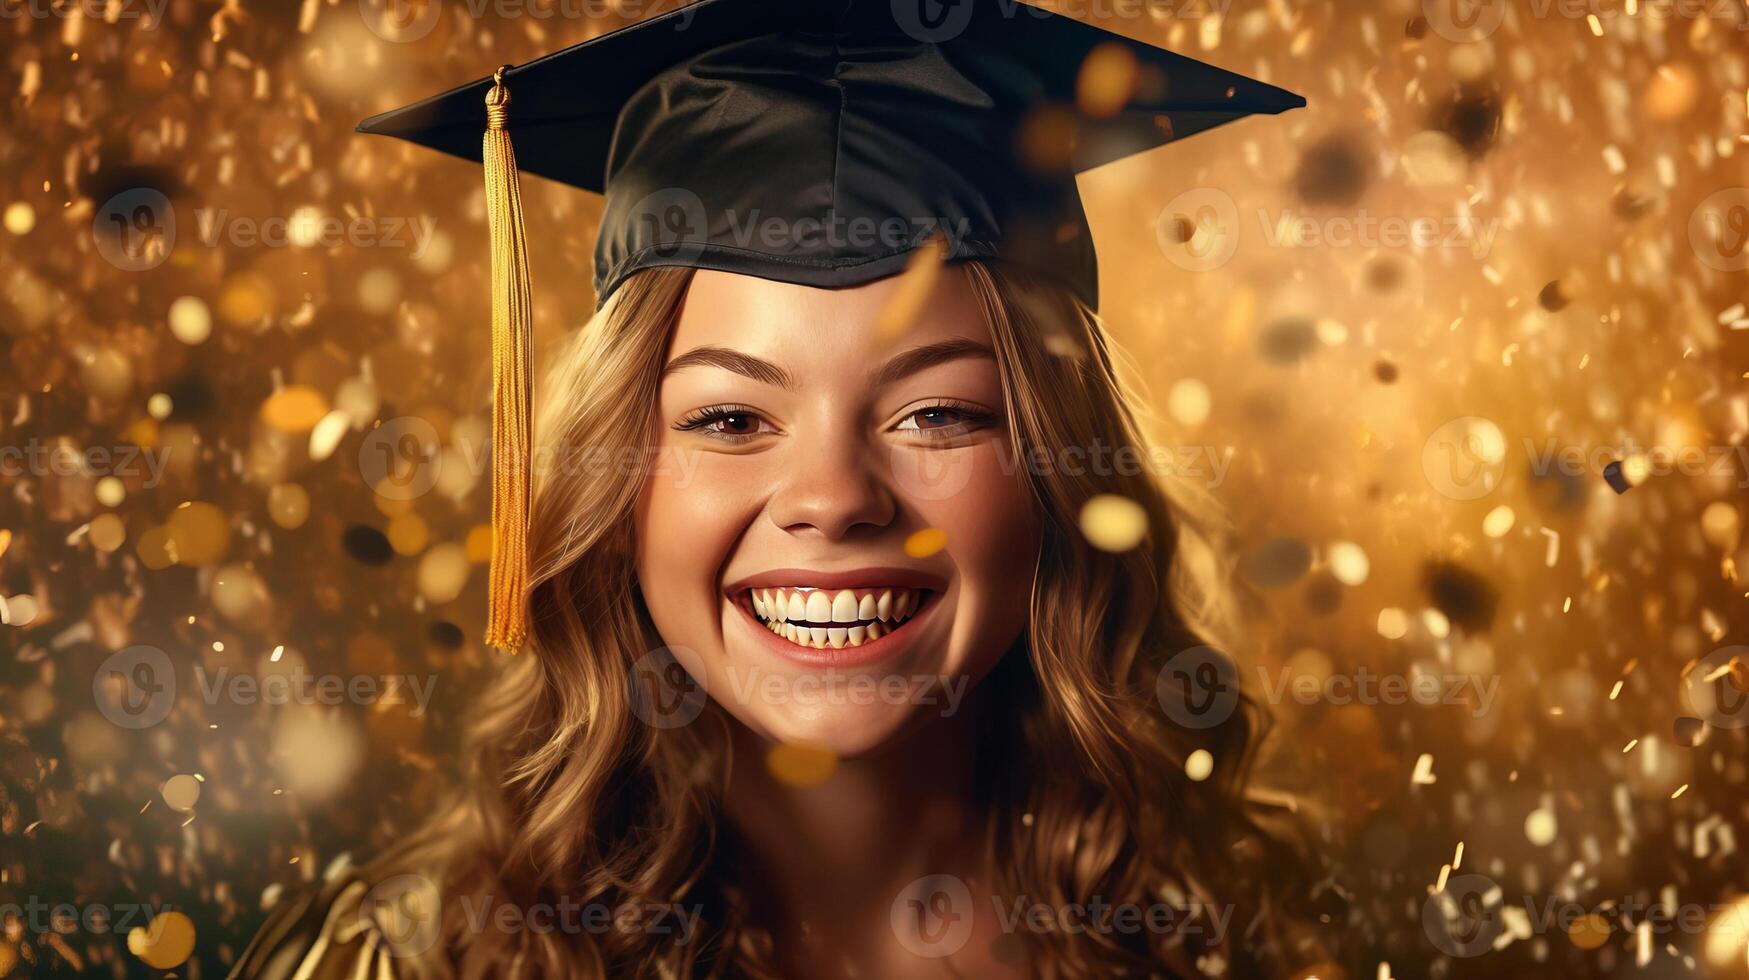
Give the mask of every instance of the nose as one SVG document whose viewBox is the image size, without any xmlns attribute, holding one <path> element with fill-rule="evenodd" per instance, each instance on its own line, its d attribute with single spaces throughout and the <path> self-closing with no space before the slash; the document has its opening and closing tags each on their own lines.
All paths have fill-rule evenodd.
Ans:
<svg viewBox="0 0 1749 980">
<path fill-rule="evenodd" d="M 773 492 L 768 508 L 772 521 L 785 531 L 837 540 L 854 534 L 858 528 L 883 528 L 892 522 L 897 510 L 895 497 L 872 462 L 873 451 L 857 439 L 822 439 L 797 444 L 787 449 L 786 470 Z"/>
</svg>

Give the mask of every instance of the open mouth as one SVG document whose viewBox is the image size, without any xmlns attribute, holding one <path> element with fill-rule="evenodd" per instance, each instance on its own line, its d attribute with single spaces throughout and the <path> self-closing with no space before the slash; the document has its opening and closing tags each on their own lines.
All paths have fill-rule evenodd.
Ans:
<svg viewBox="0 0 1749 980">
<path fill-rule="evenodd" d="M 898 630 L 927 604 L 933 593 L 926 589 L 902 587 L 836 589 L 796 586 L 777 588 L 754 588 L 743 591 L 743 603 L 769 631 L 799 646 L 817 649 L 855 648 Z"/>
</svg>

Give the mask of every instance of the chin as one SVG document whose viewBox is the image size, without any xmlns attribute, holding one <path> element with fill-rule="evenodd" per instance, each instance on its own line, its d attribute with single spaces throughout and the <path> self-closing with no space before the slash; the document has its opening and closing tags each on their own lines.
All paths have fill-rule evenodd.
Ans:
<svg viewBox="0 0 1749 980">
<path fill-rule="evenodd" d="M 928 723 L 934 715 L 928 707 L 893 706 L 883 705 L 851 705 L 829 706 L 820 711 L 803 714 L 777 714 L 755 717 L 737 716 L 738 720 L 771 742 L 806 746 L 825 750 L 842 760 L 878 755 L 884 748 L 901 741 L 900 734 Z"/>
</svg>

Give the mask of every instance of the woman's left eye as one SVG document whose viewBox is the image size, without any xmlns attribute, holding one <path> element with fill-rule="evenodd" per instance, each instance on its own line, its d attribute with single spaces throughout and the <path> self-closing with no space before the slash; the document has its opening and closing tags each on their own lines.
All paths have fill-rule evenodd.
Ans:
<svg viewBox="0 0 1749 980">
<path fill-rule="evenodd" d="M 906 415 L 895 427 L 895 431 L 914 432 L 933 438 L 963 434 L 987 427 L 994 421 L 990 412 L 968 406 L 934 405 L 916 410 Z"/>
</svg>

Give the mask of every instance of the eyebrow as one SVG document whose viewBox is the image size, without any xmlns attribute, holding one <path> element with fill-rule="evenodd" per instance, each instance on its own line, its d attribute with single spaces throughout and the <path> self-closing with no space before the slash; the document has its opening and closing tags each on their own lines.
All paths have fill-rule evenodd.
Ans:
<svg viewBox="0 0 1749 980">
<path fill-rule="evenodd" d="M 769 361 L 721 346 L 707 345 L 692 349 L 668 362 L 661 373 L 664 377 L 689 367 L 708 366 L 727 370 L 756 381 L 794 391 L 798 386 L 793 377 L 781 367 Z M 991 346 L 969 339 L 958 338 L 910 348 L 886 361 L 873 376 L 874 387 L 882 387 L 932 366 L 969 357 L 979 357 L 995 360 L 995 354 Z"/>
<path fill-rule="evenodd" d="M 951 340 L 910 348 L 889 359 L 875 374 L 873 381 L 875 388 L 883 387 L 905 377 L 936 365 L 968 357 L 979 357 L 995 360 L 995 354 L 991 346 L 969 339 L 957 338 Z"/>
<path fill-rule="evenodd" d="M 708 345 L 692 349 L 668 362 L 662 373 L 663 378 L 682 369 L 695 366 L 708 366 L 722 368 L 754 380 L 793 391 L 798 387 L 793 378 L 780 367 L 766 360 L 719 346 Z"/>
</svg>

